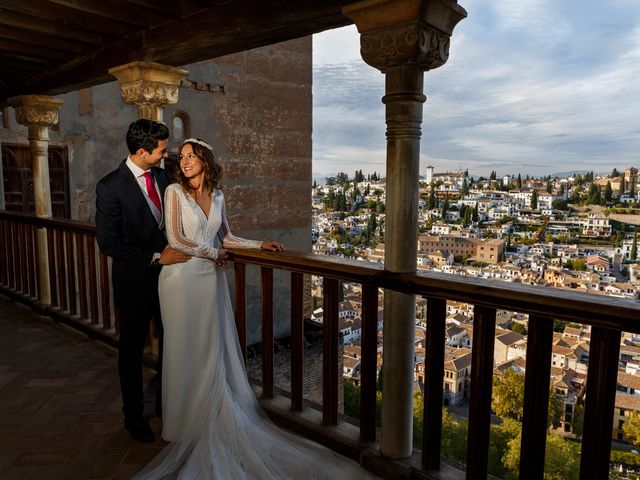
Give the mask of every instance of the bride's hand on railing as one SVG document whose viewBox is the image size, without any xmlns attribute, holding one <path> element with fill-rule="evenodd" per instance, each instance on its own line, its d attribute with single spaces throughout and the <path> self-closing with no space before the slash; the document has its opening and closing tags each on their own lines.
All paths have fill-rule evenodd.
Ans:
<svg viewBox="0 0 640 480">
<path fill-rule="evenodd" d="M 217 257 L 214 261 L 215 265 L 218 266 L 222 266 L 226 264 L 228 260 L 228 255 L 226 250 L 221 248 L 217 250 Z"/>
<path fill-rule="evenodd" d="M 282 243 L 271 241 L 263 241 L 260 247 L 261 250 L 272 251 L 279 251 L 281 252 L 286 250 L 286 249 Z"/>
</svg>

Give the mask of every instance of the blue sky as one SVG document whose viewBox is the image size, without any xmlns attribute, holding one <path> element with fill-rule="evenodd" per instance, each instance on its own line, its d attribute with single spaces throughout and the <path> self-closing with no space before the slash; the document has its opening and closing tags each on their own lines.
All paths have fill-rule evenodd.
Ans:
<svg viewBox="0 0 640 480">
<path fill-rule="evenodd" d="M 449 61 L 440 68 L 425 73 L 425 96 L 421 151 L 421 175 L 429 163 L 438 171 L 466 169 L 473 175 L 487 175 L 494 169 L 500 175 L 514 173 L 537 175 L 576 170 L 610 171 L 614 167 L 640 166 L 640 0 L 458 0 L 469 14 L 453 31 Z M 356 170 L 385 172 L 385 143 L 384 105 L 384 76 L 360 60 L 358 31 L 352 26 L 314 35 L 313 104 L 314 108 L 313 159 L 314 178 L 341 171 L 351 174 Z"/>
</svg>

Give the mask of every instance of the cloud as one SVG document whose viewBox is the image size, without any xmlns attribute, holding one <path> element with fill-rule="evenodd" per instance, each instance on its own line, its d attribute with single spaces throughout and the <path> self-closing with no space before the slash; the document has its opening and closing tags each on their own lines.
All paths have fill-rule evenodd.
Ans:
<svg viewBox="0 0 640 480">
<path fill-rule="evenodd" d="M 639 108 L 640 103 L 640 9 L 633 0 L 582 0 L 579 10 L 571 3 L 548 0 L 466 0 L 461 3 L 470 15 L 456 27 L 452 38 L 450 60 L 441 68 L 425 73 L 425 93 L 428 98 L 424 108 L 421 166 L 432 164 L 438 170 L 468 168 L 474 175 L 486 175 L 490 172 L 544 175 L 563 166 L 562 170 L 607 170 L 640 164 Z M 349 27 L 314 36 L 314 172 L 326 167 L 332 172 L 330 151 L 341 152 L 335 160 L 367 171 L 379 168 L 379 160 L 370 169 L 368 163 L 377 151 L 384 160 L 385 142 L 384 106 L 379 102 L 384 93 L 384 76 L 360 60 L 358 34 L 354 27 Z"/>
</svg>

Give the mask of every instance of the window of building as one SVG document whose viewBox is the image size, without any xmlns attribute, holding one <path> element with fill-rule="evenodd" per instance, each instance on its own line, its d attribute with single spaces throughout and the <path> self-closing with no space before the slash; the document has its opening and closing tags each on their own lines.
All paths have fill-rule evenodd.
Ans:
<svg viewBox="0 0 640 480">
<path fill-rule="evenodd" d="M 5 108 L 1 109 L 0 110 L 0 128 L 8 128 L 8 110 Z"/>
<path fill-rule="evenodd" d="M 172 121 L 173 139 L 177 142 L 182 142 L 186 138 L 190 138 L 190 126 L 189 115 L 185 112 L 180 111 L 174 113 Z"/>
</svg>

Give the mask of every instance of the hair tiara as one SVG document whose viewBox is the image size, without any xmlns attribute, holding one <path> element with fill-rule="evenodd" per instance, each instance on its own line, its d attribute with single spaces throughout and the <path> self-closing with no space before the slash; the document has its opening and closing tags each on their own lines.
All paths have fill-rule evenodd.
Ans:
<svg viewBox="0 0 640 480">
<path fill-rule="evenodd" d="M 188 143 L 194 143 L 206 148 L 212 152 L 213 152 L 213 148 L 211 145 L 204 141 L 196 138 L 188 138 L 183 141 L 183 146 Z"/>
</svg>

